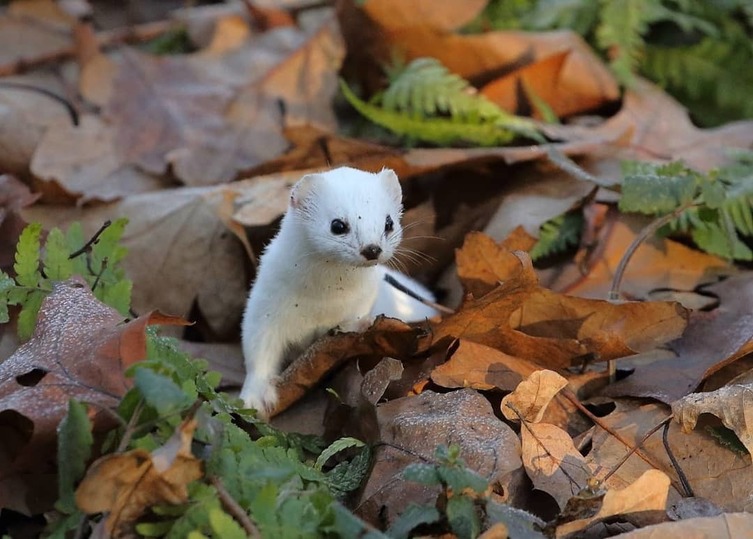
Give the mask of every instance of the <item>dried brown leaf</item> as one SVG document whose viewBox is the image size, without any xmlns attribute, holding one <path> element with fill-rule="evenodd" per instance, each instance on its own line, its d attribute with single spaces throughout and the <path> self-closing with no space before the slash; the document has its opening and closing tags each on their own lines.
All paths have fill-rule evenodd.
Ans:
<svg viewBox="0 0 753 539">
<path fill-rule="evenodd" d="M 751 537 L 751 531 L 753 527 L 753 516 L 749 513 L 729 513 L 718 516 L 702 518 L 693 518 L 676 522 L 657 524 L 615 536 L 621 539 L 661 539 L 672 538 L 695 539 L 739 539 Z"/>
<path fill-rule="evenodd" d="M 518 385 L 516 389 L 502 399 L 501 408 L 502 413 L 507 419 L 532 423 L 540 422 L 550 402 L 559 391 L 567 385 L 567 380 L 559 374 L 549 370 L 538 370 L 530 375 Z"/>
<path fill-rule="evenodd" d="M 657 470 L 648 470 L 629 486 L 621 490 L 609 490 L 604 497 L 601 508 L 595 516 L 589 518 L 573 521 L 557 527 L 556 534 L 558 538 L 567 537 L 595 523 L 617 515 L 628 515 L 632 513 L 659 512 L 663 515 L 666 508 L 667 497 L 670 481 L 666 474 Z"/>
<path fill-rule="evenodd" d="M 695 428 L 698 418 L 701 414 L 708 413 L 718 417 L 726 427 L 734 431 L 737 436 L 749 452 L 753 455 L 753 374 L 749 372 L 734 379 L 727 385 L 715 391 L 704 393 L 694 393 L 686 396 L 672 403 L 672 411 L 675 419 L 682 427 L 685 432 L 690 432 Z"/>
<path fill-rule="evenodd" d="M 522 459 L 527 473 L 535 488 L 551 495 L 562 510 L 571 498 L 587 486 L 592 473 L 585 459 L 576 449 L 570 436 L 564 431 L 556 426 L 544 423 L 527 423 L 521 426 Z"/>
<path fill-rule="evenodd" d="M 188 498 L 187 485 L 202 476 L 202 462 L 191 454 L 191 443 L 196 425 L 195 420 L 188 420 L 182 424 L 165 444 L 150 453 L 142 449 L 135 449 L 122 454 L 112 454 L 104 456 L 91 465 L 76 492 L 76 504 L 85 513 L 106 513 L 105 527 L 108 533 L 117 538 L 132 535 L 136 520 L 148 509 L 157 504 L 184 504 Z"/>
</svg>

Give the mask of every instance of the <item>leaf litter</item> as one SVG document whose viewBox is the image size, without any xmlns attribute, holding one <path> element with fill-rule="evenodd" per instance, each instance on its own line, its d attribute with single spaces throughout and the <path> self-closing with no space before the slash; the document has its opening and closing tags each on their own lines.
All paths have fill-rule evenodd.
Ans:
<svg viewBox="0 0 753 539">
<path fill-rule="evenodd" d="M 668 443 L 696 495 L 726 512 L 697 523 L 720 535 L 744 528 L 749 507 L 750 459 L 719 444 L 697 424 L 713 413 L 750 449 L 745 377 L 710 393 L 692 393 L 710 376 L 749 354 L 748 272 L 670 239 L 658 238 L 642 244 L 626 275 L 625 296 L 638 301 L 604 302 L 616 266 L 639 227 L 638 218 L 597 211 L 616 199 L 603 188 L 620 183 L 620 159 L 681 160 L 703 172 L 728 160 L 727 148 L 753 146 L 753 123 L 746 120 L 711 130 L 694 127 L 682 105 L 640 78 L 621 98 L 614 77 L 583 41 L 570 33 L 489 32 L 475 37 L 458 33 L 486 4 L 449 3 L 442 9 L 423 3 L 370 2 L 338 5 L 339 30 L 329 9 L 313 25 L 282 11 L 256 11 L 255 29 L 246 13 L 213 13 L 189 9 L 182 16 L 204 28 L 196 52 L 162 57 L 126 46 L 102 47 L 74 66 L 73 19 L 50 2 L 16 3 L 0 15 L 1 67 L 21 82 L 47 85 L 66 95 L 81 91 L 80 126 L 74 126 L 64 111 L 37 95 L 0 92 L 0 116 L 23 131 L 0 130 L 0 166 L 9 173 L 0 184 L 0 265 L 8 268 L 22 222 L 42 221 L 46 229 L 80 220 L 89 235 L 107 219 L 128 215 L 126 270 L 135 283 L 133 311 L 144 314 L 156 308 L 200 321 L 190 335 L 232 386 L 240 378 L 226 357 L 237 353 L 237 326 L 255 261 L 286 206 L 288 186 L 307 171 L 346 163 L 373 171 L 388 165 L 400 174 L 406 196 L 406 220 L 421 218 L 428 235 L 446 234 L 446 243 L 421 240 L 422 250 L 437 261 L 419 265 L 424 280 L 435 279 L 456 250 L 457 313 L 413 327 L 384 318 L 363 334 L 331 335 L 314 344 L 284 373 L 280 421 L 310 405 L 302 396 L 315 386 L 353 386 L 353 394 L 321 396 L 309 430 L 335 437 L 354 432 L 376 447 L 372 468 L 352 506 L 358 515 L 382 530 L 399 518 L 409 503 L 435 503 L 437 489 L 404 480 L 406 466 L 433 460 L 435 447 L 458 444 L 466 464 L 487 480 L 496 499 L 548 519 L 550 532 L 561 538 L 617 522 L 642 529 L 623 536 L 682 536 L 692 520 L 650 526 L 666 518 L 665 509 L 688 494 L 657 433 L 641 438 L 673 411 L 687 434 L 672 424 Z M 3 429 L 16 434 L 0 483 L 1 505 L 28 514 L 48 510 L 54 500 L 37 497 L 56 472 L 48 458 L 70 395 L 49 380 L 70 381 L 97 423 L 108 420 L 96 407 L 114 408 L 130 382 L 123 367 L 144 358 L 144 330 L 150 314 L 127 323 L 70 282 L 59 285 L 45 302 L 36 335 L 0 365 Z M 585 170 L 600 177 L 599 185 L 555 171 L 539 162 L 548 152 L 542 147 L 400 149 L 336 131 L 343 118 L 332 105 L 340 65 L 373 91 L 388 51 L 396 47 L 409 59 L 431 54 L 509 110 L 533 109 L 540 98 L 560 117 L 620 107 L 616 114 L 593 125 L 546 125 L 544 130 L 563 154 L 576 156 Z M 100 525 L 111 532 L 132 527 L 148 505 L 185 501 L 186 486 L 201 475 L 200 463 L 190 452 L 191 427 L 184 423 L 175 433 L 167 469 L 158 469 L 160 450 L 123 453 L 93 464 L 80 490 L 81 506 L 111 513 Z M 536 271 L 527 254 L 542 224 L 565 211 L 581 207 L 605 219 L 588 223 L 594 245 L 582 240 L 574 261 Z M 652 301 L 659 292 L 702 294 L 717 301 L 692 312 L 675 301 Z M 609 387 L 600 363 L 615 358 L 635 372 Z M 17 67 L 48 54 L 60 65 L 54 78 Z M 572 403 L 575 394 L 593 409 L 614 407 L 594 419 Z M 125 505 L 109 504 L 119 488 L 136 489 Z M 503 537 L 523 521 L 513 520 L 485 531 Z M 519 224 L 528 233 L 505 241 Z M 63 306 L 62 293 L 81 308 Z M 16 189 L 20 182 L 30 186 L 30 195 Z M 93 483 L 107 492 L 86 493 Z M 461 181 L 466 200 L 455 195 Z"/>
</svg>

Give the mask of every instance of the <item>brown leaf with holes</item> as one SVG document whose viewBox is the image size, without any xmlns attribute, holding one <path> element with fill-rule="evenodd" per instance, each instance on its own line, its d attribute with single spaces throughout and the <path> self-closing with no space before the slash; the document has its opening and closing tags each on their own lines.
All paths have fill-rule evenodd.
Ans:
<svg viewBox="0 0 753 539">
<path fill-rule="evenodd" d="M 114 537 L 130 537 L 134 532 L 135 521 L 148 509 L 155 505 L 174 505 L 185 503 L 188 498 L 187 485 L 203 476 L 202 462 L 191 454 L 191 444 L 196 424 L 195 420 L 191 419 L 183 422 L 166 443 L 150 453 L 143 449 L 135 449 L 126 453 L 106 455 L 93 463 L 76 491 L 76 504 L 85 514 L 106 513 L 104 526 L 108 534 Z"/>
<path fill-rule="evenodd" d="M 469 296 L 457 313 L 433 324 L 435 341 L 447 338 L 462 338 L 495 348 L 507 354 L 533 361 L 547 368 L 561 368 L 570 366 L 579 359 L 590 358 L 600 361 L 628 356 L 676 338 L 682 334 L 687 322 L 687 310 L 674 302 L 634 302 L 616 303 L 571 297 L 552 292 L 539 286 L 537 278 L 527 254 L 517 251 L 507 255 L 502 247 L 493 247 L 490 241 L 475 233 L 468 235 L 467 244 L 458 252 L 459 274 L 472 276 L 466 280 L 481 291 L 496 279 L 504 278 L 499 285 L 479 298 Z M 479 264 L 475 257 L 483 259 Z M 471 253 L 464 253 L 467 247 Z"/>
<path fill-rule="evenodd" d="M 0 429 L 6 441 L 0 464 L 0 505 L 25 513 L 35 513 L 49 508 L 56 494 L 49 489 L 50 476 L 54 474 L 54 458 L 57 426 L 66 413 L 69 399 L 73 398 L 91 405 L 95 430 L 110 425 L 113 419 L 101 409 L 115 407 L 132 382 L 123 375 L 126 368 L 146 357 L 146 326 L 152 323 L 152 315 L 148 314 L 125 324 L 117 311 L 99 302 L 80 279 L 75 278 L 55 285 L 52 291 L 42 304 L 33 337 L 0 365 Z M 180 318 L 170 323 L 185 324 Z M 166 320 L 160 316 L 160 324 Z"/>
</svg>

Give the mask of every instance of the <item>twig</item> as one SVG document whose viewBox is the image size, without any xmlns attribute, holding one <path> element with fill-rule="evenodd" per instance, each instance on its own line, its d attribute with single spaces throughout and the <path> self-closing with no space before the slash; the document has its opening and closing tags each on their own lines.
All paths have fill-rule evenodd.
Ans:
<svg viewBox="0 0 753 539">
<path fill-rule="evenodd" d="M 455 314 L 455 311 L 447 307 L 422 297 L 418 294 L 400 283 L 389 274 L 384 274 L 384 280 L 393 287 L 409 296 L 425 305 L 426 305 L 446 314 Z"/>
<path fill-rule="evenodd" d="M 81 248 L 69 255 L 69 259 L 75 258 L 86 252 L 90 249 L 93 244 L 97 242 L 101 234 L 112 224 L 110 220 L 106 220 L 103 224 L 87 242 Z"/>
<path fill-rule="evenodd" d="M 249 537 L 260 538 L 261 534 L 258 528 L 252 521 L 247 513 L 226 489 L 221 479 L 216 476 L 211 476 L 208 481 L 216 488 L 220 501 L 225 509 L 235 520 L 239 522 L 246 532 Z"/>
<path fill-rule="evenodd" d="M 662 438 L 662 441 L 666 452 L 671 462 L 674 467 L 684 491 L 685 497 L 694 497 L 695 495 L 693 490 L 685 474 L 670 448 L 668 440 L 669 422 L 665 422 Z"/>
<path fill-rule="evenodd" d="M 545 144 L 544 147 L 547 156 L 554 165 L 578 179 L 596 184 L 602 186 L 607 185 L 607 182 L 589 173 L 568 157 L 550 144 Z"/>
<path fill-rule="evenodd" d="M 12 81 L 0 81 L 0 87 L 15 90 L 34 92 L 47 97 L 62 105 L 68 113 L 72 123 L 75 127 L 79 125 L 79 115 L 72 103 L 63 97 L 47 89 L 24 83 Z"/>
<path fill-rule="evenodd" d="M 672 419 L 674 415 L 669 415 L 669 416 L 650 429 L 636 445 L 632 447 L 610 471 L 602 478 L 602 482 L 606 482 L 624 463 L 627 459 L 641 447 L 647 440 L 651 436 L 663 426 L 669 423 Z"/>
<path fill-rule="evenodd" d="M 115 452 L 116 453 L 120 453 L 124 451 L 128 444 L 136 429 L 136 424 L 144 407 L 144 401 L 142 398 L 137 404 L 127 424 L 120 442 Z"/>
<path fill-rule="evenodd" d="M 582 404 L 574 393 L 566 389 L 564 389 L 559 393 L 573 404 L 585 415 L 593 422 L 620 442 L 630 449 L 648 464 L 658 470 L 662 470 L 661 464 L 652 461 L 654 460 L 638 447 L 634 447 L 629 441 L 624 438 L 617 432 L 595 415 Z M 675 486 L 679 492 L 680 490 L 675 484 Z"/>
</svg>

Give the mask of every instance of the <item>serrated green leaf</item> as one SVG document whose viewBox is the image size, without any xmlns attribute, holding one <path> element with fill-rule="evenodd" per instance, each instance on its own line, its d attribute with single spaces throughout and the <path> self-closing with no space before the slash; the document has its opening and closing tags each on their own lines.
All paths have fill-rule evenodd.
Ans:
<svg viewBox="0 0 753 539">
<path fill-rule="evenodd" d="M 76 511 L 75 494 L 75 485 L 83 477 L 91 452 L 93 441 L 91 422 L 88 417 L 86 406 L 72 398 L 69 402 L 67 413 L 59 425 L 57 431 L 58 487 L 59 499 L 56 505 L 57 509 L 63 513 L 70 514 Z"/>
<path fill-rule="evenodd" d="M 436 507 L 430 506 L 421 506 L 411 503 L 398 517 L 393 523 L 387 531 L 387 534 L 394 539 L 408 539 L 414 529 L 421 525 L 430 524 L 440 521 L 441 516 Z"/>
<path fill-rule="evenodd" d="M 529 252 L 531 259 L 535 261 L 547 256 L 564 252 L 570 248 L 578 245 L 583 225 L 583 220 L 581 212 L 569 212 L 548 221 L 541 226 L 539 233 L 539 239 Z"/>
<path fill-rule="evenodd" d="M 435 465 L 417 463 L 409 465 L 403 470 L 402 475 L 405 480 L 411 481 L 427 485 L 441 485 L 441 480 Z"/>
<path fill-rule="evenodd" d="M 465 496 L 454 495 L 447 500 L 446 513 L 448 521 L 452 530 L 459 539 L 471 539 L 477 537 L 480 532 L 480 518 L 475 506 L 474 499 Z"/>
<path fill-rule="evenodd" d="M 334 536 L 345 538 L 374 539 L 388 539 L 390 537 L 367 525 L 350 511 L 338 502 L 332 503 L 332 509 L 334 516 L 334 524 L 328 529 Z"/>
<path fill-rule="evenodd" d="M 696 195 L 697 187 L 696 178 L 691 175 L 673 176 L 663 176 L 655 174 L 629 174 L 623 179 L 622 192 L 619 203 L 620 210 L 626 212 L 638 212 L 648 214 L 657 214 L 668 213 L 685 204 L 691 203 Z"/>
<path fill-rule="evenodd" d="M 69 246 L 61 230 L 57 228 L 53 228 L 48 235 L 45 244 L 44 269 L 46 277 L 52 281 L 61 281 L 72 277 L 74 264 L 69 258 Z"/>
<path fill-rule="evenodd" d="M 31 287 L 37 287 L 41 279 L 41 274 L 39 270 L 40 258 L 40 237 L 43 226 L 39 223 L 31 223 L 24 228 L 19 238 L 16 250 L 14 269 L 16 273 L 16 281 L 20 286 Z"/>
<path fill-rule="evenodd" d="M 327 475 L 328 485 L 335 495 L 341 498 L 346 494 L 355 490 L 359 487 L 369 471 L 371 462 L 371 451 L 369 446 L 364 446 L 362 450 L 352 460 L 340 463 L 333 468 Z"/>
<path fill-rule="evenodd" d="M 246 539 L 247 535 L 243 528 L 229 515 L 217 507 L 209 510 L 209 523 L 216 537 L 220 537 L 224 539 Z"/>
<path fill-rule="evenodd" d="M 315 468 L 321 471 L 323 467 L 330 458 L 341 451 L 351 447 L 363 447 L 364 443 L 357 439 L 350 437 L 344 437 L 335 441 L 320 454 L 315 464 Z"/>
<path fill-rule="evenodd" d="M 7 274 L 0 270 L 0 324 L 5 323 L 9 321 L 9 314 L 8 309 L 10 292 L 15 285 L 15 281 Z"/>
<path fill-rule="evenodd" d="M 36 322 L 39 310 L 43 301 L 47 294 L 42 290 L 37 289 L 29 291 L 25 299 L 21 310 L 18 317 L 18 332 L 19 338 L 23 341 L 28 340 L 32 335 L 36 326 Z"/>
<path fill-rule="evenodd" d="M 171 415 L 187 408 L 193 403 L 193 399 L 182 391 L 180 387 L 167 377 L 156 373 L 148 368 L 139 367 L 135 370 L 134 379 L 134 384 L 143 397 L 147 404 L 154 408 L 160 416 Z"/>
<path fill-rule="evenodd" d="M 83 230 L 80 222 L 75 220 L 68 228 L 65 235 L 67 244 L 69 251 L 68 256 L 80 250 L 85 245 L 86 241 L 83 235 Z M 89 274 L 86 261 L 86 254 L 82 254 L 70 259 L 73 266 L 73 274 L 78 275 L 82 277 Z"/>
<path fill-rule="evenodd" d="M 129 316 L 130 304 L 131 304 L 132 282 L 126 279 L 118 281 L 111 285 L 103 286 L 99 288 L 95 291 L 95 295 L 104 303 L 116 309 L 119 313 L 125 317 Z"/>
<path fill-rule="evenodd" d="M 478 493 L 484 493 L 489 485 L 488 481 L 472 470 L 457 466 L 459 467 L 438 466 L 437 470 L 440 480 L 454 492 L 459 493 L 466 489 L 470 489 Z"/>
<path fill-rule="evenodd" d="M 545 524 L 541 519 L 523 510 L 489 500 L 486 504 L 486 517 L 489 524 L 502 523 L 507 527 L 509 537 L 515 538 L 536 539 L 545 539 L 546 535 L 541 532 Z"/>
</svg>

